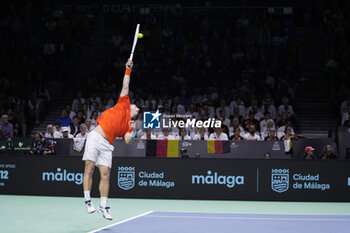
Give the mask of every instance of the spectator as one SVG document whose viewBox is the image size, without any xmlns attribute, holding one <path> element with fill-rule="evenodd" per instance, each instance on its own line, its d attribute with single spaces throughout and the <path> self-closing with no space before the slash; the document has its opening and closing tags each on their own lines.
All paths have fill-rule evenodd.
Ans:
<svg viewBox="0 0 350 233">
<path fill-rule="evenodd" d="M 226 102 L 223 98 L 222 100 L 221 98 L 220 105 L 216 110 L 216 116 L 219 117 L 221 116 L 221 112 L 224 111 L 225 111 L 227 116 L 229 117 L 231 112 L 231 110 L 227 105 L 226 107 Z"/>
<path fill-rule="evenodd" d="M 100 97 L 98 97 L 96 93 L 93 93 L 91 97 L 89 99 L 92 104 L 97 104 L 95 105 L 102 103 L 102 101 Z"/>
<path fill-rule="evenodd" d="M 158 139 L 165 139 L 174 140 L 175 138 L 174 136 L 170 135 L 170 131 L 169 128 L 163 128 L 162 131 L 162 135 L 160 135 L 159 134 Z"/>
<path fill-rule="evenodd" d="M 238 107 L 234 107 L 233 110 L 232 117 L 231 115 L 232 119 L 236 118 L 240 121 L 238 122 L 243 122 L 243 115 L 240 115 L 239 110 L 239 108 Z"/>
<path fill-rule="evenodd" d="M 52 125 L 48 125 L 47 128 L 47 130 L 44 136 L 46 138 L 61 138 L 63 137 L 61 133 L 57 131 L 54 131 L 54 127 Z"/>
<path fill-rule="evenodd" d="M 75 99 L 73 100 L 72 105 L 72 109 L 75 113 L 76 112 L 80 110 L 79 106 L 80 106 L 84 105 L 86 101 L 82 96 L 82 95 L 81 91 L 78 91 Z"/>
<path fill-rule="evenodd" d="M 54 131 L 56 132 L 60 132 L 58 133 L 62 134 L 62 126 L 60 122 L 56 122 L 54 127 Z"/>
<path fill-rule="evenodd" d="M 56 53 L 56 46 L 50 39 L 50 41 L 44 44 L 43 54 L 46 55 L 52 55 Z"/>
<path fill-rule="evenodd" d="M 294 133 L 291 127 L 289 127 L 289 126 L 285 128 L 284 134 L 281 138 L 281 140 L 285 141 L 284 140 L 292 139 L 294 137 Z"/>
<path fill-rule="evenodd" d="M 191 140 L 191 137 L 187 135 L 187 131 L 186 128 L 180 128 L 179 130 L 179 134 L 180 135 L 176 136 L 176 140 Z"/>
<path fill-rule="evenodd" d="M 68 139 L 74 138 L 73 135 L 70 134 L 69 131 L 68 127 L 62 127 L 62 132 L 63 138 Z"/>
<path fill-rule="evenodd" d="M 87 101 L 86 117 L 90 119 L 92 119 L 93 112 L 95 111 L 96 107 L 95 105 L 90 103 L 90 100 Z"/>
<path fill-rule="evenodd" d="M 256 134 L 255 130 L 255 128 L 256 130 L 255 125 L 250 125 L 248 129 L 248 133 L 245 134 L 244 138 L 245 140 L 254 141 L 259 141 L 261 140 L 260 136 Z"/>
<path fill-rule="evenodd" d="M 340 112 L 342 115 L 349 109 L 350 105 L 350 94 L 349 94 L 346 100 L 343 101 L 340 108 Z"/>
<path fill-rule="evenodd" d="M 347 109 L 347 111 L 342 114 L 342 125 L 344 125 L 344 122 L 349 119 L 350 113 L 350 103 Z"/>
<path fill-rule="evenodd" d="M 95 128 L 92 124 L 92 123 L 90 119 L 86 119 L 85 121 L 86 129 L 87 133 L 89 133 Z"/>
<path fill-rule="evenodd" d="M 40 114 L 41 100 L 37 98 L 36 93 L 32 93 L 32 95 L 30 99 L 28 101 L 28 106 L 29 112 L 31 119 L 34 119 L 36 124 L 40 124 Z"/>
<path fill-rule="evenodd" d="M 276 112 L 276 107 L 274 106 L 272 101 L 271 98 L 267 98 L 266 100 L 265 98 L 265 104 L 261 107 L 262 111 L 262 113 L 267 114 L 265 113 L 270 113 L 270 118 L 274 120 L 276 120 L 277 113 Z"/>
<path fill-rule="evenodd" d="M 256 115 L 252 112 L 249 113 L 249 118 L 245 121 L 244 122 L 244 128 L 247 132 L 249 130 L 251 125 L 255 126 L 254 127 L 254 131 L 256 129 L 259 129 L 259 121 L 254 118 L 254 115 Z"/>
<path fill-rule="evenodd" d="M 260 122 L 263 118 L 264 120 L 264 116 L 260 111 L 260 110 L 257 106 L 253 106 L 251 111 L 254 113 L 254 118 L 258 121 Z M 260 125 L 259 126 L 260 128 Z"/>
<path fill-rule="evenodd" d="M 259 108 L 258 107 L 258 103 L 256 99 L 254 99 L 251 101 L 251 105 L 246 109 L 246 113 L 248 113 L 247 117 L 245 118 L 248 118 L 250 112 L 254 112 L 255 113 L 254 118 L 258 120 L 259 122 L 262 116 L 263 118 L 263 115 L 261 113 Z"/>
<path fill-rule="evenodd" d="M 18 137 L 18 122 L 16 116 L 13 115 L 12 109 L 8 109 L 7 113 L 8 117 L 8 122 L 12 124 L 13 126 L 13 131 L 14 137 Z"/>
<path fill-rule="evenodd" d="M 293 109 L 291 105 L 289 105 L 289 101 L 287 97 L 284 97 L 282 100 L 282 105 L 279 106 L 278 111 L 278 120 L 282 119 L 281 118 L 283 113 L 286 113 L 288 118 L 290 118 L 294 117 L 294 113 Z"/>
<path fill-rule="evenodd" d="M 17 120 L 19 136 L 25 137 L 26 135 L 27 128 L 26 119 L 24 112 L 24 107 L 21 103 L 21 105 L 17 105 L 15 106 L 13 114 L 16 116 Z"/>
<path fill-rule="evenodd" d="M 0 124 L 0 138 L 6 138 L 6 136 L 3 132 L 2 134 L 2 124 Z"/>
<path fill-rule="evenodd" d="M 191 115 L 191 118 L 198 119 L 199 119 L 199 113 L 197 112 L 196 105 L 192 103 L 193 104 L 190 104 L 188 111 L 186 114 L 187 115 Z"/>
<path fill-rule="evenodd" d="M 285 125 L 286 123 L 286 121 L 290 120 L 288 117 L 287 113 L 282 113 L 281 119 L 277 122 L 277 127 L 280 127 Z M 284 131 L 283 129 L 282 131 Z"/>
<path fill-rule="evenodd" d="M 29 152 L 30 154 L 45 155 L 55 154 L 55 146 L 53 141 L 43 138 L 40 132 L 36 132 L 34 135 L 34 145 L 30 150 Z"/>
<path fill-rule="evenodd" d="M 344 122 L 343 126 L 345 126 L 348 130 L 349 134 L 350 132 L 350 118 L 349 118 Z"/>
<path fill-rule="evenodd" d="M 13 130 L 13 126 L 10 122 L 9 124 L 9 119 L 8 115 L 4 114 L 3 116 L 2 114 L 2 121 L 0 123 L 2 129 L 1 130 L 1 134 L 5 135 L 6 138 L 13 138 L 14 134 Z"/>
<path fill-rule="evenodd" d="M 152 134 L 152 130 L 150 129 L 145 129 L 145 134 L 140 138 L 143 139 L 152 140 L 156 140 L 157 138 Z"/>
<path fill-rule="evenodd" d="M 276 131 L 273 127 L 269 132 L 265 138 L 265 141 L 277 141 L 279 140 L 277 136 L 276 135 Z"/>
<path fill-rule="evenodd" d="M 104 110 L 103 104 L 101 103 L 100 102 L 97 106 L 97 113 L 98 117 L 102 117 L 101 116 Z"/>
<path fill-rule="evenodd" d="M 212 132 L 209 136 L 209 140 L 228 140 L 228 137 L 226 133 L 223 133 L 223 129 L 221 128 L 215 128 L 213 134 Z"/>
<path fill-rule="evenodd" d="M 326 145 L 326 146 L 320 157 L 321 157 L 322 160 L 331 160 L 336 159 L 338 158 L 336 154 L 333 151 L 333 149 L 331 145 Z"/>
<path fill-rule="evenodd" d="M 261 134 L 261 138 L 266 138 L 269 132 L 273 129 L 275 130 L 275 124 L 273 120 L 271 119 L 267 119 L 269 120 L 262 120 L 260 123 Z M 266 115 L 268 115 L 267 113 Z"/>
<path fill-rule="evenodd" d="M 246 109 L 244 105 L 244 103 L 241 98 L 242 97 L 237 96 L 235 100 L 230 103 L 230 105 L 231 111 L 234 116 L 234 117 L 238 117 L 238 115 L 244 117 L 246 114 Z M 235 108 L 237 108 L 236 113 L 235 112 Z"/>
<path fill-rule="evenodd" d="M 221 119 L 223 126 L 224 124 L 227 128 L 230 127 L 230 121 L 226 116 L 226 111 L 224 110 L 223 109 L 220 113 L 220 117 L 219 115 L 218 119 Z"/>
<path fill-rule="evenodd" d="M 73 117 L 73 121 L 68 127 L 68 129 L 71 135 L 73 135 L 75 137 L 79 132 L 80 134 L 79 121 L 79 120 L 77 116 L 75 116 Z"/>
<path fill-rule="evenodd" d="M 84 118 L 83 113 L 82 111 L 78 111 L 76 116 L 78 119 L 79 124 L 80 124 L 84 123 L 86 119 Z"/>
<path fill-rule="evenodd" d="M 76 114 L 73 110 L 72 112 L 72 108 L 71 105 L 66 105 L 66 109 L 65 107 L 67 114 L 67 115 L 72 121 L 73 119 L 73 118 Z"/>
<path fill-rule="evenodd" d="M 83 124 L 85 123 L 81 124 L 79 128 L 80 128 L 80 133 L 76 134 L 76 136 L 74 137 L 79 138 L 84 138 L 86 139 L 88 135 L 87 128 L 85 124 Z"/>
<path fill-rule="evenodd" d="M 233 118 L 231 122 L 231 126 L 229 128 L 229 135 L 230 137 L 234 135 L 234 128 L 237 128 L 237 126 L 240 130 L 240 134 L 242 137 L 245 133 L 244 129 L 243 128 L 240 124 L 240 122 L 238 118 Z"/>
<path fill-rule="evenodd" d="M 221 124 L 222 132 L 228 135 L 229 135 L 229 127 L 228 127 L 230 124 L 230 122 L 227 118 L 226 120 L 226 124 L 222 123 L 225 121 L 223 117 L 220 117 L 216 119 L 221 122 Z M 226 125 L 227 124 L 229 125 Z"/>
<path fill-rule="evenodd" d="M 42 83 L 39 83 L 39 86 L 36 92 L 37 95 L 40 100 L 45 102 L 49 102 L 51 101 L 51 97 L 49 91 L 44 87 Z"/>
<path fill-rule="evenodd" d="M 208 136 L 206 130 L 207 132 L 206 128 L 202 127 L 198 129 L 198 133 L 194 135 L 193 140 L 208 140 Z"/>
<path fill-rule="evenodd" d="M 60 122 L 61 126 L 66 127 L 70 125 L 71 123 L 71 119 L 68 115 L 66 110 L 64 110 L 66 109 L 62 110 L 61 115 L 60 117 L 56 119 L 55 123 Z"/>
<path fill-rule="evenodd" d="M 237 141 L 241 141 L 245 139 L 241 136 L 241 132 L 239 127 L 235 127 L 233 131 L 234 131 L 234 136 L 233 134 L 230 138 L 230 140 Z"/>
<path fill-rule="evenodd" d="M 271 159 L 271 154 L 267 152 L 267 153 L 264 154 L 264 159 Z"/>
<path fill-rule="evenodd" d="M 295 135 L 295 133 L 291 125 L 291 122 L 289 121 L 287 121 L 285 125 L 285 126 L 280 127 L 277 132 L 277 137 L 281 139 L 282 141 L 283 139 L 284 138 L 288 138 Z"/>
<path fill-rule="evenodd" d="M 97 122 L 98 114 L 95 110 L 92 114 L 92 116 L 91 121 L 93 126 L 96 127 L 97 127 Z"/>
<path fill-rule="evenodd" d="M 139 111 L 141 112 L 138 114 L 138 118 L 139 119 L 135 120 L 136 129 L 138 130 L 143 128 L 143 112 Z"/>
<path fill-rule="evenodd" d="M 305 147 L 304 152 L 305 152 L 304 157 L 304 159 L 309 160 L 314 160 L 318 159 L 314 156 L 314 150 L 316 149 L 310 146 L 306 146 L 308 147 Z"/>
</svg>

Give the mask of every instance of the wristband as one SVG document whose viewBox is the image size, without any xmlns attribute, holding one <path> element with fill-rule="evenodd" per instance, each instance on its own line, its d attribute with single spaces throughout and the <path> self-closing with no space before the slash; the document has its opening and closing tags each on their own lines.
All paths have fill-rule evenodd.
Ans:
<svg viewBox="0 0 350 233">
<path fill-rule="evenodd" d="M 132 138 L 135 138 L 136 134 L 136 130 L 132 130 L 130 134 Z"/>
<path fill-rule="evenodd" d="M 126 68 L 125 73 L 125 75 L 129 75 L 130 76 L 132 70 L 128 68 Z"/>
</svg>

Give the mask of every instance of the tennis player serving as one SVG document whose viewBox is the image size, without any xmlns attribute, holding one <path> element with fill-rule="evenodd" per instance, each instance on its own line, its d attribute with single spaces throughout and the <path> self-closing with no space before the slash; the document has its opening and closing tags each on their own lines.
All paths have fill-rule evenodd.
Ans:
<svg viewBox="0 0 350 233">
<path fill-rule="evenodd" d="M 98 125 L 87 137 L 83 159 L 85 162 L 85 166 L 83 182 L 84 196 L 86 208 L 88 213 L 94 213 L 95 209 L 91 201 L 90 192 L 92 185 L 92 176 L 94 171 L 95 165 L 99 168 L 101 178 L 99 185 L 100 196 L 101 198 L 99 207 L 97 211 L 102 214 L 105 219 L 112 220 L 107 203 L 107 200 L 109 192 L 109 180 L 112 163 L 112 153 L 115 148 L 111 145 L 117 136 L 121 136 L 127 144 L 131 143 L 136 134 L 135 123 L 131 120 L 138 116 L 139 109 L 134 104 L 130 104 L 130 100 L 128 95 L 129 91 L 130 76 L 133 65 L 132 61 L 128 60 L 126 64 L 126 70 L 124 75 L 122 88 L 118 102 L 115 106 L 103 112 L 101 116 L 97 120 Z"/>
</svg>

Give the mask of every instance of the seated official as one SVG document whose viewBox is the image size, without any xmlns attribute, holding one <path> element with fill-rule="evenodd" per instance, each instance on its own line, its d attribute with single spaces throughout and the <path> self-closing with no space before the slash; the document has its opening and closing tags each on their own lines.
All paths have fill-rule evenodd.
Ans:
<svg viewBox="0 0 350 233">
<path fill-rule="evenodd" d="M 38 132 L 34 134 L 34 145 L 29 151 L 30 154 L 45 155 L 51 155 L 56 154 L 54 141 L 43 138 L 42 134 Z"/>
<path fill-rule="evenodd" d="M 326 146 L 320 157 L 321 157 L 322 160 L 329 160 L 338 159 L 338 157 L 333 151 L 333 149 L 331 145 L 326 145 Z"/>
</svg>

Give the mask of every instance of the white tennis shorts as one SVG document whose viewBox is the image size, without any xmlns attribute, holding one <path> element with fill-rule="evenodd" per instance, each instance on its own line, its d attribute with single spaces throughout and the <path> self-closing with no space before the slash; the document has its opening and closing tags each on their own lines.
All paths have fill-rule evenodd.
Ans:
<svg viewBox="0 0 350 233">
<path fill-rule="evenodd" d="M 83 159 L 84 161 L 89 160 L 95 162 L 95 165 L 100 165 L 105 166 L 112 167 L 112 153 L 114 149 L 114 145 L 113 147 L 102 135 L 93 130 L 88 134 L 84 152 Z"/>
</svg>

